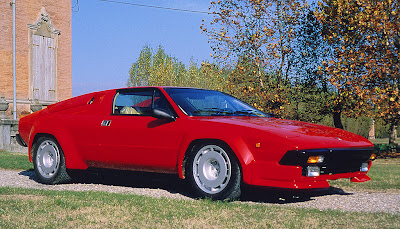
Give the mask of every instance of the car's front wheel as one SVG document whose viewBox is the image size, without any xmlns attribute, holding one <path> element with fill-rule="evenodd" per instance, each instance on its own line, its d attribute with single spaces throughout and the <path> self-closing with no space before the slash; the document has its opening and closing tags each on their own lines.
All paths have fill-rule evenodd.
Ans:
<svg viewBox="0 0 400 229">
<path fill-rule="evenodd" d="M 189 156 L 186 170 L 188 179 L 196 193 L 201 197 L 209 197 L 213 199 L 224 200 L 230 200 L 238 198 L 241 192 L 240 188 L 241 182 L 241 172 L 237 161 L 226 147 L 214 144 L 204 144 L 195 146 Z"/>
<path fill-rule="evenodd" d="M 53 139 L 48 137 L 42 137 L 32 146 L 32 157 L 34 165 L 34 169 L 37 176 L 42 183 L 48 184 L 52 184 L 63 183 L 67 182 L 71 179 L 66 170 L 65 160 L 63 152 L 61 148 L 57 142 Z"/>
</svg>

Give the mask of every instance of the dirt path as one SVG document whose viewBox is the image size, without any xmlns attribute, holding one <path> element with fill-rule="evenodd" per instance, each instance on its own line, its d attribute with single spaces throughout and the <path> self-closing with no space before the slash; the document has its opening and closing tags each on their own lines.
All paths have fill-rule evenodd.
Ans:
<svg viewBox="0 0 400 229">
<path fill-rule="evenodd" d="M 115 193 L 122 193 L 142 195 L 154 197 L 162 197 L 193 200 L 193 198 L 182 181 L 171 175 L 157 174 L 158 175 L 150 174 L 127 172 L 121 172 L 110 174 L 95 175 L 81 174 L 84 179 L 78 179 L 78 181 L 70 184 L 50 185 L 44 185 L 38 182 L 36 176 L 33 171 L 21 171 L 0 169 L 0 187 L 15 187 L 39 189 L 53 190 L 88 191 L 101 191 Z M 318 209 L 322 210 L 331 209 L 346 211 L 369 212 L 383 212 L 396 214 L 400 214 L 400 191 L 388 192 L 368 192 L 350 191 L 334 188 L 310 191 L 295 191 L 291 192 L 283 190 L 276 190 L 257 188 L 251 188 L 247 187 L 238 202 L 253 204 L 266 204 L 293 207 L 301 207 Z"/>
</svg>

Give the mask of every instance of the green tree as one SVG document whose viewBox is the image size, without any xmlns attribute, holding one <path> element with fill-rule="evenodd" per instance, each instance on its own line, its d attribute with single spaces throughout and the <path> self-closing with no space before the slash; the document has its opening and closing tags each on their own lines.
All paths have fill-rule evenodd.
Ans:
<svg viewBox="0 0 400 229">
<path fill-rule="evenodd" d="M 138 60 L 134 63 L 132 65 L 129 72 L 130 74 L 128 81 L 127 86 L 144 86 L 159 85 L 174 86 L 181 85 L 186 83 L 186 70 L 184 64 L 173 57 L 167 54 L 162 46 L 158 47 L 154 54 L 152 50 L 149 46 L 144 46 L 140 53 Z"/>
<path fill-rule="evenodd" d="M 132 65 L 129 71 L 130 76 L 128 80 L 127 85 L 128 87 L 143 86 L 148 86 L 151 75 L 152 61 L 152 51 L 150 47 L 146 45 L 142 49 L 139 56 L 138 60 L 134 63 Z"/>
<path fill-rule="evenodd" d="M 226 90 L 226 86 L 228 75 L 229 70 L 220 67 L 218 64 L 214 63 L 210 63 L 207 61 L 203 61 L 200 68 L 201 83 L 200 87 L 222 91 Z"/>
<path fill-rule="evenodd" d="M 221 77 L 222 71 L 217 64 L 211 64 L 207 62 L 203 62 L 199 68 L 198 65 L 193 59 L 188 68 L 181 62 L 175 58 L 167 54 L 162 46 L 159 46 L 155 52 L 148 46 L 144 46 L 140 53 L 139 57 L 135 63 L 133 63 L 129 71 L 130 75 L 126 86 L 172 86 L 195 87 L 223 90 L 225 84 L 224 77 Z"/>
</svg>

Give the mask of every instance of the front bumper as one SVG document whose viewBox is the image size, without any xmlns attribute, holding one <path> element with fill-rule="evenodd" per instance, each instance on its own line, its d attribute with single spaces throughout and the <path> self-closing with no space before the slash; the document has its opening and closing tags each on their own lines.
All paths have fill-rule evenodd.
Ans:
<svg viewBox="0 0 400 229">
<path fill-rule="evenodd" d="M 304 176 L 307 174 L 307 166 L 316 166 L 320 168 L 321 175 L 328 174 L 340 174 L 345 173 L 356 172 L 360 171 L 360 168 L 363 163 L 367 163 L 370 159 L 371 156 L 376 150 L 372 147 L 368 148 L 350 148 L 328 149 L 299 150 L 288 151 L 282 158 L 279 162 L 280 165 L 286 165 L 301 166 L 303 170 L 301 171 Z M 323 162 L 319 163 L 308 163 L 308 158 L 311 156 L 323 156 L 324 158 Z"/>
<path fill-rule="evenodd" d="M 326 149 L 318 150 L 296 151 L 288 151 L 285 155 L 279 162 L 266 162 L 254 161 L 252 164 L 252 177 L 249 183 L 250 185 L 276 187 L 296 189 L 326 188 L 330 185 L 327 180 L 334 180 L 344 178 L 350 178 L 354 182 L 363 182 L 371 179 L 364 172 L 360 171 L 361 163 L 368 163 L 368 172 L 372 163 L 370 159 L 371 154 L 375 152 L 373 148 L 365 148 L 361 149 Z M 322 155 L 326 158 L 323 163 L 315 163 L 311 164 L 307 163 L 307 157 L 315 155 Z M 320 175 L 312 177 L 307 176 L 307 167 L 311 165 L 320 167 Z"/>
</svg>

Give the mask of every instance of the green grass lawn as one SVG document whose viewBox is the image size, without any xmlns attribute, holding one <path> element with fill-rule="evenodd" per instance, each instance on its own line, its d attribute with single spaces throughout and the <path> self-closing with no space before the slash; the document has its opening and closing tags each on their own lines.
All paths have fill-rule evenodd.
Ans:
<svg viewBox="0 0 400 229">
<path fill-rule="evenodd" d="M 29 228 L 33 227 L 44 228 L 98 228 L 103 227 L 144 228 L 243 228 L 247 227 L 258 228 L 400 228 L 400 219 L 399 215 L 383 213 L 365 213 L 283 207 L 242 202 L 227 202 L 204 200 L 178 200 L 170 198 L 156 198 L 127 194 L 120 194 L 100 192 L 55 191 L 4 187 L 0 189 L 0 228 Z M 331 183 L 333 187 L 381 191 L 389 189 L 400 190 L 400 159 L 394 159 L 386 160 L 380 159 L 375 161 L 370 173 L 372 180 L 365 183 L 351 183 L 346 179 L 338 180 Z M 0 168 L 25 170 L 32 169 L 32 163 L 27 159 L 29 155 L 0 151 Z"/>
<path fill-rule="evenodd" d="M 319 210 L 244 203 L 203 200 L 179 200 L 168 198 L 155 198 L 125 194 L 118 194 L 99 192 L 74 192 L 35 190 L 7 188 L 0 188 L 0 228 L 112 228 L 116 227 L 129 228 L 237 228 L 400 228 L 400 219 L 399 215 L 383 213 L 368 213 L 346 212 L 331 210 Z"/>
<path fill-rule="evenodd" d="M 0 150 L 0 168 L 11 169 L 19 169 L 26 170 L 33 169 L 33 165 L 34 164 L 29 161 L 28 154 L 18 153 L 13 153 L 2 150 Z"/>
</svg>

